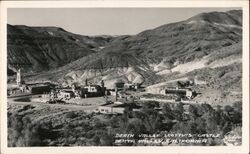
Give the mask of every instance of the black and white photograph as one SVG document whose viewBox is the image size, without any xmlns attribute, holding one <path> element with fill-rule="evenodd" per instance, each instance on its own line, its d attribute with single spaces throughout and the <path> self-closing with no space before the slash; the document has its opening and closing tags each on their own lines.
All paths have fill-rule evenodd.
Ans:
<svg viewBox="0 0 250 154">
<path fill-rule="evenodd" d="M 243 7 L 177 7 L 73 7 L 53 8 L 35 7 L 7 8 L 6 31 L 6 63 L 5 67 L 7 76 L 6 83 L 6 124 L 7 148 L 30 147 L 186 147 L 190 146 L 199 147 L 241 147 L 243 143 L 243 107 L 249 100 L 243 99 L 243 86 L 250 83 L 243 81 L 243 22 Z"/>
</svg>

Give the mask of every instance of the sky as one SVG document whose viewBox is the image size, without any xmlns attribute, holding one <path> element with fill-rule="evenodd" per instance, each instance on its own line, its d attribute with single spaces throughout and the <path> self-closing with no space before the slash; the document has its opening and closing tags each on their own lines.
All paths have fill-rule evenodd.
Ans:
<svg viewBox="0 0 250 154">
<path fill-rule="evenodd" d="M 40 26 L 53 26 L 60 27 L 70 32 L 83 35 L 133 35 L 141 32 L 148 29 L 152 29 L 162 25 L 174 22 L 185 20 L 191 17 L 200 13 L 206 12 L 217 11 L 222 11 L 222 12 L 234 9 L 240 9 L 238 8 L 9 8 L 7 14 L 7 20 L 8 24 L 15 25 Z"/>
</svg>

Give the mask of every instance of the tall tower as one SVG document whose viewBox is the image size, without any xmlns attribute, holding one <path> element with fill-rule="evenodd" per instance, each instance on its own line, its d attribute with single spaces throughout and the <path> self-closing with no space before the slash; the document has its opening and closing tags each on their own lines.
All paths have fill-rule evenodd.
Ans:
<svg viewBox="0 0 250 154">
<path fill-rule="evenodd" d="M 88 86 L 88 81 L 86 77 L 85 82 L 85 86 Z"/>
<path fill-rule="evenodd" d="M 18 69 L 17 74 L 17 76 L 16 81 L 18 86 L 20 86 L 22 82 L 20 81 L 22 80 L 21 77 L 21 69 Z"/>
<path fill-rule="evenodd" d="M 73 92 L 77 91 L 76 90 L 76 84 L 74 82 L 71 86 Z"/>
<path fill-rule="evenodd" d="M 101 87 L 104 88 L 104 82 L 105 81 L 101 80 Z"/>
</svg>

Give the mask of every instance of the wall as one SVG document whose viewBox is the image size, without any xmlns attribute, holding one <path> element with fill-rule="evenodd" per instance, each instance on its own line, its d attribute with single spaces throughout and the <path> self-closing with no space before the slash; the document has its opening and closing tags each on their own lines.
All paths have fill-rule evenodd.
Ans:
<svg viewBox="0 0 250 154">
<path fill-rule="evenodd" d="M 113 109 L 113 113 L 118 113 L 122 114 L 124 112 L 125 108 L 121 107 L 114 107 Z"/>
<path fill-rule="evenodd" d="M 112 113 L 113 112 L 112 107 L 108 106 L 99 106 L 98 109 L 100 112 L 101 113 Z"/>
</svg>

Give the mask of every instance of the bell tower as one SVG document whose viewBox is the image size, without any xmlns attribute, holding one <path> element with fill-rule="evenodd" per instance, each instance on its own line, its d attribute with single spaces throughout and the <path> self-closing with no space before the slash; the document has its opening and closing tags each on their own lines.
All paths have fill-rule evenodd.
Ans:
<svg viewBox="0 0 250 154">
<path fill-rule="evenodd" d="M 18 69 L 17 74 L 16 81 L 18 86 L 21 86 L 22 82 L 20 81 L 22 81 L 21 76 L 21 69 Z"/>
</svg>

